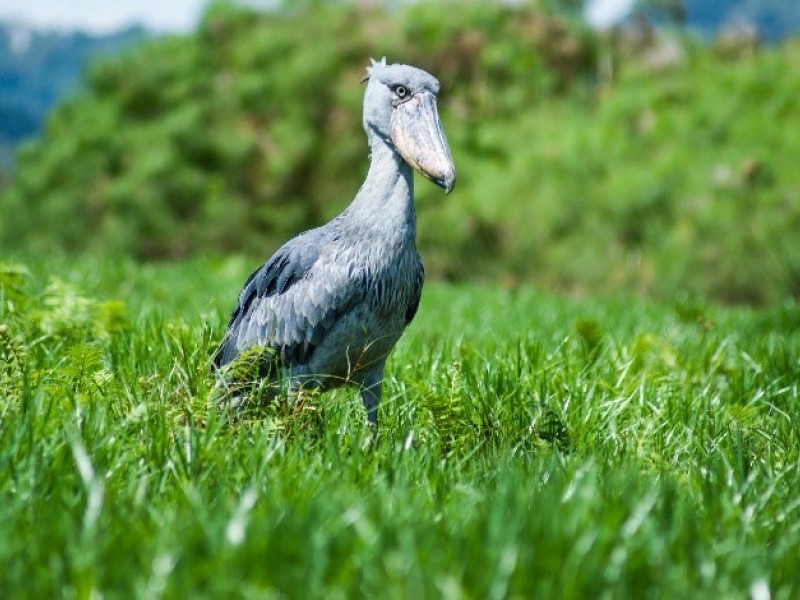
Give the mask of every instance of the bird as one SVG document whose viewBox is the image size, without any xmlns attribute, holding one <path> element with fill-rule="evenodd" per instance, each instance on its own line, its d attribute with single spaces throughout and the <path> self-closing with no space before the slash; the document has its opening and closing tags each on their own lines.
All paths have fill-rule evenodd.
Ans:
<svg viewBox="0 0 800 600">
<path fill-rule="evenodd" d="M 366 178 L 351 203 L 332 221 L 291 238 L 246 279 L 213 362 L 213 369 L 221 374 L 252 348 L 265 348 L 258 377 L 275 381 L 279 375 L 288 378 L 290 392 L 324 391 L 348 385 L 359 388 L 368 423 L 377 427 L 386 359 L 418 311 L 425 273 L 416 245 L 416 220 L 413 171 L 417 171 L 450 194 L 456 182 L 455 167 L 436 104 L 441 85 L 434 76 L 415 66 L 386 63 L 385 57 L 380 61 L 372 60 L 364 78 L 363 126 L 368 140 L 370 163 Z M 248 400 L 236 396 L 229 404 L 241 407 Z"/>
</svg>

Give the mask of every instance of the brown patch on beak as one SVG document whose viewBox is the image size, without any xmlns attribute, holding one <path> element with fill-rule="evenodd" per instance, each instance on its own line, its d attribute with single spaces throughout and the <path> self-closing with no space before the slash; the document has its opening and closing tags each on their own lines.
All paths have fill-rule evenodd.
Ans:
<svg viewBox="0 0 800 600">
<path fill-rule="evenodd" d="M 435 96 L 428 92 L 422 92 L 395 107 L 391 120 L 391 139 L 403 159 L 411 166 L 449 193 L 453 189 L 456 180 L 454 164 L 438 114 Z"/>
</svg>

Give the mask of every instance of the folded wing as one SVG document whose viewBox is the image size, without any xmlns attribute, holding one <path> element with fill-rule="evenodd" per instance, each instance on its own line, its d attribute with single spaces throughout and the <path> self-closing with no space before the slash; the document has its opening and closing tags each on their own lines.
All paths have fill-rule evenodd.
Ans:
<svg viewBox="0 0 800 600">
<path fill-rule="evenodd" d="M 343 255 L 338 255 L 330 244 L 325 245 L 321 230 L 315 230 L 293 239 L 277 251 L 275 255 L 249 277 L 240 294 L 238 304 L 231 317 L 226 335 L 214 360 L 215 366 L 220 367 L 232 361 L 241 352 L 253 346 L 265 346 L 273 349 L 283 365 L 290 366 L 306 363 L 338 319 L 363 298 L 364 291 L 357 274 Z"/>
</svg>

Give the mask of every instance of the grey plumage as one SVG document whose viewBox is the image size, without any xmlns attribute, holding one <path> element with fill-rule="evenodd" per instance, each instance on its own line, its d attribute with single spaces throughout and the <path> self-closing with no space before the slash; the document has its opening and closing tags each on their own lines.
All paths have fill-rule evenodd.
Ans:
<svg viewBox="0 0 800 600">
<path fill-rule="evenodd" d="M 369 421 L 376 422 L 385 362 L 388 355 L 417 311 L 425 272 L 416 249 L 416 220 L 413 199 L 413 167 L 450 192 L 456 179 L 447 143 L 436 110 L 435 97 L 440 88 L 437 80 L 424 71 L 405 65 L 388 65 L 374 62 L 368 71 L 364 105 L 364 124 L 371 151 L 371 163 L 367 178 L 349 207 L 328 224 L 301 234 L 284 244 L 266 263 L 251 275 L 243 287 L 214 364 L 219 370 L 253 345 L 271 348 L 274 364 L 288 376 L 293 388 L 309 387 L 324 390 L 347 384 L 360 386 Z"/>
</svg>

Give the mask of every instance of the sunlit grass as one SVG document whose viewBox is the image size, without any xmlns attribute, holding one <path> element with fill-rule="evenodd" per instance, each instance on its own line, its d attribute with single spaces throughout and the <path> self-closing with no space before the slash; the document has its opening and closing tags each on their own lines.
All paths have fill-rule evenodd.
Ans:
<svg viewBox="0 0 800 600">
<path fill-rule="evenodd" d="M 800 589 L 800 439 L 800 310 L 794 304 L 763 311 L 715 308 L 689 297 L 658 305 L 630 299 L 572 300 L 541 295 L 531 290 L 427 285 L 418 317 L 397 348 L 389 366 L 378 441 L 373 446 L 356 393 L 339 391 L 314 399 L 315 410 L 290 410 L 232 424 L 226 414 L 209 407 L 209 359 L 248 264 L 235 261 L 146 266 L 95 261 L 69 267 L 33 266 L 33 275 L 3 269 L 0 311 L 0 588 L 5 596 L 169 595 L 414 596 L 475 597 L 625 595 L 743 597 L 767 587 L 775 598 L 792 598 Z"/>
</svg>

